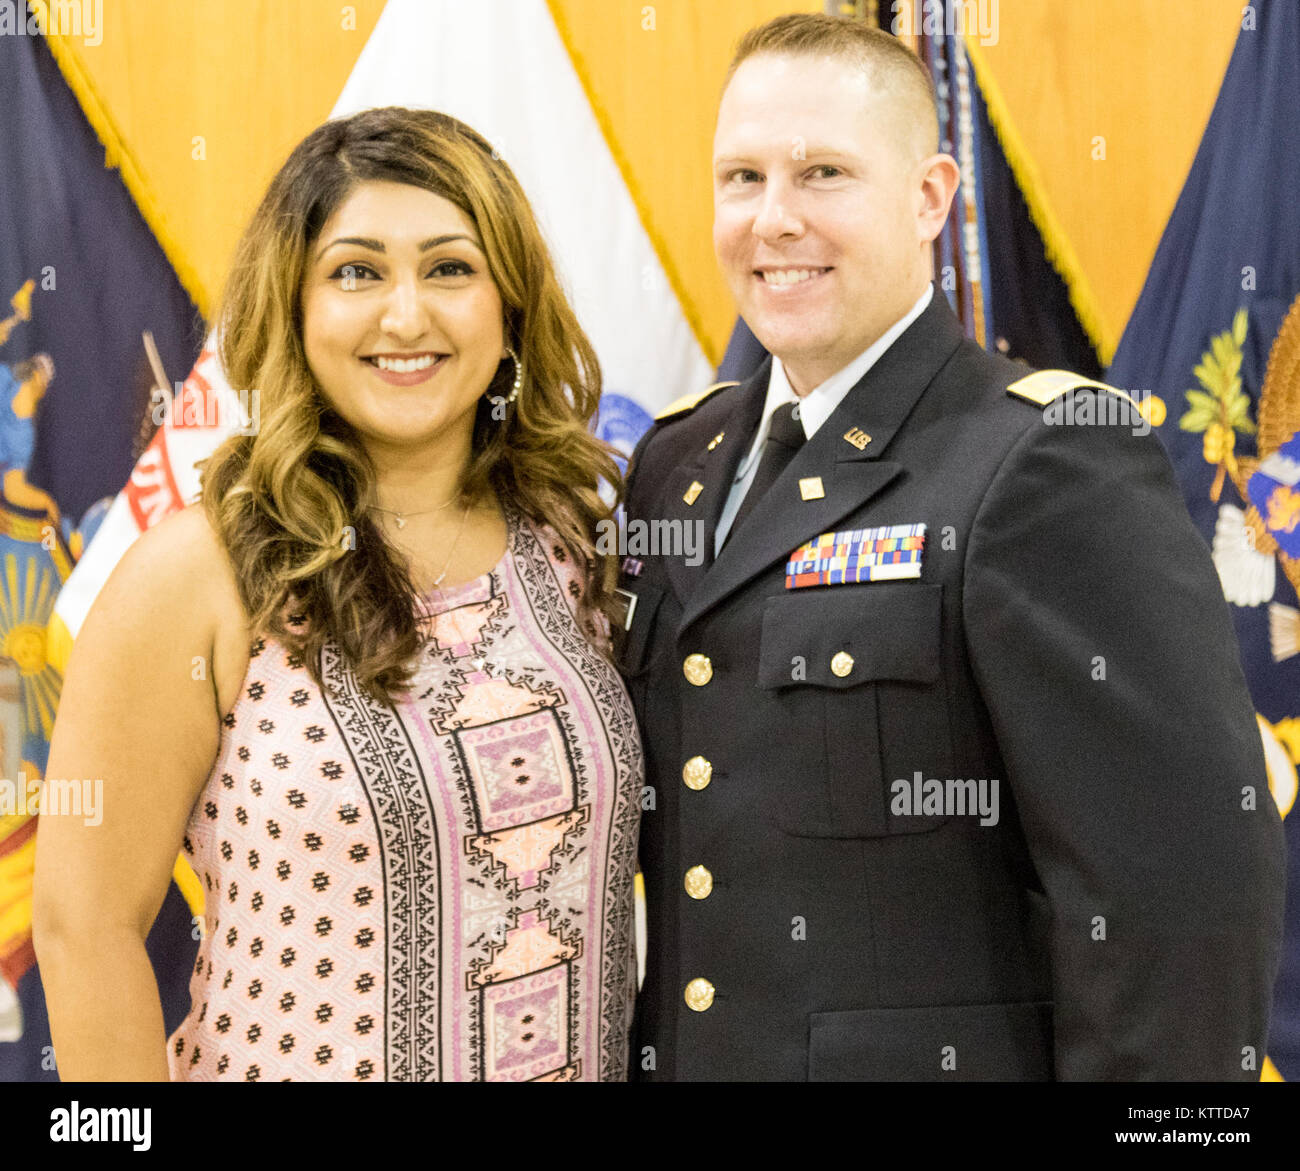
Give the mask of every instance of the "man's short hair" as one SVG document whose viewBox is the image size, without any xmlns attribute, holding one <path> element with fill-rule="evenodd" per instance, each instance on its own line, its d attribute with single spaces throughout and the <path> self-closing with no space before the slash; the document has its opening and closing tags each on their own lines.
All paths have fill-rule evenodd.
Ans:
<svg viewBox="0 0 1300 1171">
<path fill-rule="evenodd" d="M 834 56 L 862 66 L 876 92 L 900 95 L 920 120 L 921 141 L 929 147 L 923 153 L 932 153 L 939 145 L 939 117 L 932 76 L 924 63 L 894 35 L 856 19 L 811 13 L 782 15 L 748 31 L 738 43 L 725 79 L 729 83 L 740 63 L 755 55 Z"/>
</svg>

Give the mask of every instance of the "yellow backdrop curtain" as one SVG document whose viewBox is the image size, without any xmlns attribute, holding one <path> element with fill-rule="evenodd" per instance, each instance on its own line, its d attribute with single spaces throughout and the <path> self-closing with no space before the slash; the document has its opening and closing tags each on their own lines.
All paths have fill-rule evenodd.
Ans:
<svg viewBox="0 0 1300 1171">
<path fill-rule="evenodd" d="M 1067 282 L 1073 304 L 1104 364 L 1108 364 L 1144 283 L 1150 262 L 1201 140 L 1242 21 L 1241 0 L 1050 0 L 999 0 L 995 43 L 981 45 L 978 35 L 965 38 L 995 128 L 1055 266 Z"/>
</svg>

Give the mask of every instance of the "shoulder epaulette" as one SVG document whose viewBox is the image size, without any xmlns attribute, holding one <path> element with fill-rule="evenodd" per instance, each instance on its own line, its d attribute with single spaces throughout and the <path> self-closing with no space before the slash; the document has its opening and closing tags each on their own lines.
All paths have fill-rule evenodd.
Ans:
<svg viewBox="0 0 1300 1171">
<path fill-rule="evenodd" d="M 663 421 L 672 417 L 690 412 L 700 405 L 714 394 L 722 390 L 740 384 L 735 381 L 721 381 L 713 384 L 701 391 L 688 394 L 679 398 L 658 413 L 655 417 L 656 422 Z"/>
<path fill-rule="evenodd" d="M 1050 369 L 1035 372 L 1012 383 L 1007 387 L 1007 392 L 1043 407 L 1072 390 L 1082 388 L 1092 388 L 1107 391 L 1127 401 L 1136 409 L 1140 409 L 1139 404 L 1125 391 L 1117 387 L 1064 370 Z"/>
</svg>

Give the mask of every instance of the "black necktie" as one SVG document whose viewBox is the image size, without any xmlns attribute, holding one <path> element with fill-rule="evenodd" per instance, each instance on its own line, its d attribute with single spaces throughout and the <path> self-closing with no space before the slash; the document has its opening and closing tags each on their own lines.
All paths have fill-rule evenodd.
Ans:
<svg viewBox="0 0 1300 1171">
<path fill-rule="evenodd" d="M 786 403 L 777 408 L 771 418 L 769 431 L 756 474 L 745 496 L 723 543 L 730 539 L 759 501 L 788 465 L 806 439 L 802 424 L 794 414 L 795 403 Z"/>
</svg>

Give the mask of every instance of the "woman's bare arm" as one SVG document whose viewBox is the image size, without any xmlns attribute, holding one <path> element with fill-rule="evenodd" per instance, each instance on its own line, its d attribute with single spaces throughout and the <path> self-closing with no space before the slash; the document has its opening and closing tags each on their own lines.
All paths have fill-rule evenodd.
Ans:
<svg viewBox="0 0 1300 1171">
<path fill-rule="evenodd" d="M 43 811 L 37 832 L 33 935 L 48 1007 L 57 1067 L 63 1080 L 168 1080 L 161 1001 L 144 942 L 166 894 L 189 814 L 213 764 L 219 741 L 220 714 L 232 706 L 246 667 L 247 634 L 232 571 L 201 510 L 192 507 L 145 534 L 127 553 L 102 590 L 77 637 L 65 679 L 46 774 L 48 781 L 87 781 L 103 795 L 95 818 Z"/>
</svg>

